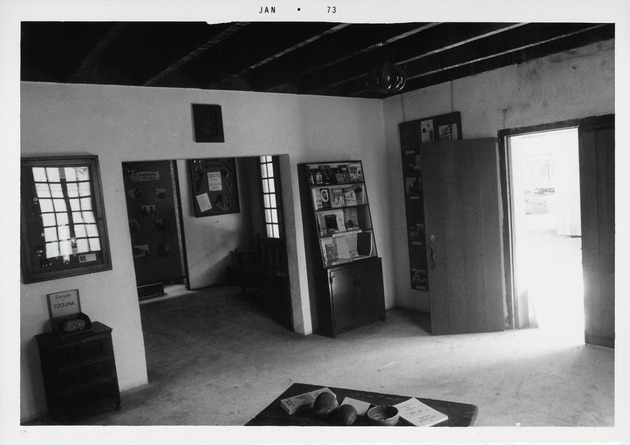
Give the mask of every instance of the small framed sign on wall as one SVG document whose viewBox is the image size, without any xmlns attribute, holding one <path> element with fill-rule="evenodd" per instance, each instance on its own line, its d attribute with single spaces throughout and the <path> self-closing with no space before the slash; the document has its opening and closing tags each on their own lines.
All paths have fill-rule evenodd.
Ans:
<svg viewBox="0 0 630 445">
<path fill-rule="evenodd" d="M 239 204 L 238 185 L 235 158 L 216 158 L 214 159 L 196 159 L 188 161 L 188 165 L 191 182 L 191 188 L 194 211 L 196 217 L 201 217 L 221 214 L 238 213 L 240 209 Z"/>
<path fill-rule="evenodd" d="M 221 105 L 197 104 L 192 104 L 192 109 L 194 128 L 194 138 L 195 142 L 224 142 L 224 137 L 221 107 Z"/>
</svg>

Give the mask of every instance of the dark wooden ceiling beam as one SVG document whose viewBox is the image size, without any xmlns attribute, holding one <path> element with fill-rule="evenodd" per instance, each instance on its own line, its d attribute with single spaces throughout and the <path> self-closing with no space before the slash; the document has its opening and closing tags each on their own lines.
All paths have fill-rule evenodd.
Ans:
<svg viewBox="0 0 630 445">
<path fill-rule="evenodd" d="M 235 33 L 239 31 L 249 24 L 241 21 L 231 24 L 216 35 L 173 62 L 170 65 L 151 77 L 143 83 L 143 86 L 155 86 L 163 79 L 167 77 L 187 63 L 203 54 L 210 49 L 215 47 L 226 39 L 230 37 Z"/>
<path fill-rule="evenodd" d="M 330 89 L 339 87 L 346 83 L 354 81 L 365 76 L 366 72 L 388 58 L 395 63 L 401 63 L 401 61 L 415 60 L 423 57 L 434 56 L 461 46 L 492 36 L 497 36 L 525 25 L 524 23 L 512 24 L 494 23 L 474 24 L 458 23 L 452 24 L 448 23 L 441 27 L 436 28 L 426 35 L 420 35 L 408 38 L 388 46 L 378 53 L 370 54 L 364 54 L 362 58 L 357 57 L 350 60 L 344 68 L 336 70 L 343 76 L 333 73 L 329 74 L 323 73 L 318 77 L 309 76 L 302 79 L 302 91 L 312 94 L 324 93 Z"/>
<path fill-rule="evenodd" d="M 381 44 L 386 41 L 394 41 L 415 34 L 436 24 L 406 23 L 404 24 L 352 24 L 347 26 L 340 32 L 327 36 L 319 41 L 304 48 L 297 54 L 280 58 L 261 69 L 251 72 L 248 78 L 254 89 L 258 91 L 273 90 L 286 83 L 297 83 L 300 78 L 318 70 L 333 66 Z"/>
<path fill-rule="evenodd" d="M 472 54 L 466 61 L 464 54 L 455 54 L 448 58 L 449 62 L 442 60 L 429 61 L 422 72 L 408 76 L 405 91 L 410 91 L 427 86 L 486 71 L 548 55 L 557 52 L 610 38 L 614 37 L 614 26 L 606 24 L 591 25 L 579 24 L 563 24 L 556 27 L 556 32 L 561 29 L 574 28 L 569 32 L 565 32 L 552 36 L 541 34 L 543 30 L 528 29 L 521 38 L 528 43 L 510 41 L 504 42 L 502 49 L 499 42 L 490 43 L 484 48 L 486 52 L 483 56 L 469 48 L 461 48 L 464 53 Z M 348 85 L 345 90 L 336 90 L 346 96 L 364 97 L 371 94 L 362 82 L 355 81 L 353 86 Z"/>
<path fill-rule="evenodd" d="M 250 72 L 270 63 L 282 57 L 284 57 L 317 41 L 341 30 L 351 25 L 345 23 L 343 24 L 339 24 L 321 33 L 300 42 L 290 47 L 276 53 L 234 74 L 225 79 L 221 79 L 217 83 L 227 80 L 232 77 L 237 76 L 243 76 Z M 282 75 L 281 71 L 277 74 Z M 301 58 L 304 56 L 298 56 Z"/>
<path fill-rule="evenodd" d="M 203 88 L 216 88 L 218 83 L 245 69 L 322 33 L 338 25 L 337 23 L 304 23 L 282 22 L 271 24 L 267 23 L 253 22 L 244 30 L 222 44 L 185 64 L 180 68 L 189 76 L 195 79 Z"/>
<path fill-rule="evenodd" d="M 68 82 L 73 83 L 90 83 L 90 73 L 93 67 L 97 62 L 99 58 L 113 43 L 119 39 L 122 34 L 126 31 L 129 26 L 127 23 L 114 23 L 107 33 L 99 41 L 87 55 L 82 60 L 78 67 L 68 78 Z"/>
</svg>

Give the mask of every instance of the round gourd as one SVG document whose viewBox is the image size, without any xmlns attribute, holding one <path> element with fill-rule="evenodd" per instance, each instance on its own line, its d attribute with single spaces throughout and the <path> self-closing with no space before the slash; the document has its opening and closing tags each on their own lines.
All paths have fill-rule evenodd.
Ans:
<svg viewBox="0 0 630 445">
<path fill-rule="evenodd" d="M 323 392 L 317 396 L 314 402 L 313 408 L 315 416 L 322 418 L 328 417 L 336 410 L 339 405 L 337 399 L 335 395 L 327 392 Z"/>
<path fill-rule="evenodd" d="M 349 405 L 343 405 L 338 408 L 336 415 L 338 421 L 341 425 L 345 425 L 347 426 L 351 425 L 356 421 L 358 414 L 356 410 L 353 406 Z"/>
</svg>

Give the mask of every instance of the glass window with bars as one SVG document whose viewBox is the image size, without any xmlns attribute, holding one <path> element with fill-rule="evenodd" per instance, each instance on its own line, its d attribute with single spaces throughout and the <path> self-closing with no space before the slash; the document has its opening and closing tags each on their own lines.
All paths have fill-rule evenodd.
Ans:
<svg viewBox="0 0 630 445">
<path fill-rule="evenodd" d="M 261 156 L 260 160 L 262 187 L 266 233 L 268 237 L 278 238 L 282 238 L 283 234 L 283 225 L 281 219 L 281 214 L 279 190 L 279 176 L 277 160 L 272 156 Z"/>
<path fill-rule="evenodd" d="M 78 167 L 36 167 L 32 169 L 36 195 L 39 203 L 42 219 L 46 258 L 67 257 L 72 254 L 101 251 L 98 228 L 93 209 L 93 200 L 88 167 Z"/>
</svg>

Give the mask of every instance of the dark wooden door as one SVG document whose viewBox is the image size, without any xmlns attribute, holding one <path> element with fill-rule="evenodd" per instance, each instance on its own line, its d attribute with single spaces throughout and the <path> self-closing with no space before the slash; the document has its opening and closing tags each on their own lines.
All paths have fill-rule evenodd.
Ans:
<svg viewBox="0 0 630 445">
<path fill-rule="evenodd" d="M 593 125 L 579 126 L 580 186 L 581 204 L 582 245 L 585 309 L 585 343 L 614 347 L 615 333 L 615 286 L 615 188 L 614 117 L 610 117 L 609 122 Z"/>
<path fill-rule="evenodd" d="M 498 171 L 498 154 L 494 138 L 473 140 L 447 141 L 422 145 L 420 149 L 423 179 L 425 219 L 428 249 L 431 317 L 432 334 L 449 334 L 500 331 L 504 329 L 506 318 L 502 244 L 502 228 Z"/>
</svg>

